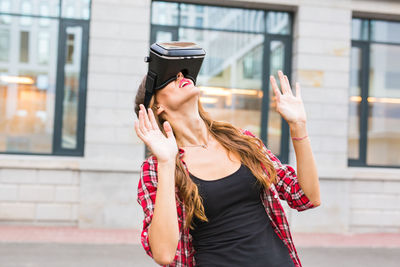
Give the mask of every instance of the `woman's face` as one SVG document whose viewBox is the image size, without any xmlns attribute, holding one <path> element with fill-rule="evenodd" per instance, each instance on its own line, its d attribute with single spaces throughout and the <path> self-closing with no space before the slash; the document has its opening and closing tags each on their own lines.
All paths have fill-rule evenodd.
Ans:
<svg viewBox="0 0 400 267">
<path fill-rule="evenodd" d="M 156 99 L 159 106 L 161 106 L 158 112 L 159 113 L 166 109 L 173 111 L 174 110 L 178 110 L 184 108 L 189 105 L 192 105 L 198 101 L 199 94 L 200 90 L 196 87 L 191 79 L 186 79 L 180 71 L 177 75 L 177 79 L 171 82 L 161 89 L 156 91 Z"/>
</svg>

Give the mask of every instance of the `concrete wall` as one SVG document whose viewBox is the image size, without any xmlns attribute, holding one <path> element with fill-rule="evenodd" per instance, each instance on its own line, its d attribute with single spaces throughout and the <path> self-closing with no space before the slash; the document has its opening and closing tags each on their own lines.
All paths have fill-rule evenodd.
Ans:
<svg viewBox="0 0 400 267">
<path fill-rule="evenodd" d="M 148 49 L 150 29 L 150 0 L 93 0 L 90 37 L 89 73 L 85 149 L 84 158 L 65 157 L 0 155 L 0 223 L 67 225 L 76 225 L 80 227 L 106 227 L 117 228 L 134 227 L 140 229 L 143 213 L 136 201 L 139 170 L 144 154 L 144 146 L 134 133 L 133 124 L 134 119 L 133 102 L 137 87 L 146 71 L 143 58 Z M 225 5 L 270 8 L 295 11 L 295 24 L 293 46 L 293 79 L 300 82 L 308 120 L 308 130 L 320 177 L 322 206 L 301 213 L 291 209 L 283 202 L 293 231 L 318 232 L 343 232 L 400 231 L 400 169 L 347 167 L 347 136 L 351 19 L 354 12 L 375 17 L 387 16 L 395 18 L 400 13 L 400 4 L 392 1 L 375 3 L 371 1 L 300 0 L 296 1 L 282 0 L 256 0 L 252 1 L 219 1 Z M 295 155 L 291 144 L 289 165 L 296 166 Z M 197 3 L 219 3 L 201 0 Z"/>
</svg>

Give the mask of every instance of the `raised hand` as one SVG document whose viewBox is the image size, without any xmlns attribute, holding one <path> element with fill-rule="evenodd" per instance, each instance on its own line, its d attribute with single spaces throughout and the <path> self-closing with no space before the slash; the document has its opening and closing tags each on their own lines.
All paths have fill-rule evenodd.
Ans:
<svg viewBox="0 0 400 267">
<path fill-rule="evenodd" d="M 148 146 L 156 157 L 158 162 L 170 162 L 175 161 L 175 158 L 178 152 L 178 148 L 175 137 L 172 130 L 171 125 L 166 120 L 163 125 L 165 131 L 167 135 L 167 137 L 163 134 L 159 128 L 154 115 L 153 111 L 149 108 L 147 113 L 144 105 L 140 104 L 139 116 L 139 120 L 135 122 L 135 129 L 136 133 L 141 140 Z"/>
<path fill-rule="evenodd" d="M 274 92 L 276 97 L 276 111 L 280 113 L 282 117 L 286 120 L 289 125 L 293 123 L 306 123 L 306 114 L 303 102 L 301 97 L 300 86 L 296 81 L 296 96 L 293 95 L 288 78 L 284 75 L 282 71 L 278 71 L 278 75 L 280 80 L 280 84 L 282 88 L 282 94 L 273 75 L 270 76 L 270 81 Z"/>
</svg>

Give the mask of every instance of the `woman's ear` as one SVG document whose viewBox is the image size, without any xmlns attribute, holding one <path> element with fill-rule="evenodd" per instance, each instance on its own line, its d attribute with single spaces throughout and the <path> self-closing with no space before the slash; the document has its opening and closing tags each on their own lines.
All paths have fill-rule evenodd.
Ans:
<svg viewBox="0 0 400 267">
<path fill-rule="evenodd" d="M 157 107 L 157 116 L 158 116 L 165 110 L 163 106 L 159 104 L 160 105 L 155 106 Z"/>
</svg>

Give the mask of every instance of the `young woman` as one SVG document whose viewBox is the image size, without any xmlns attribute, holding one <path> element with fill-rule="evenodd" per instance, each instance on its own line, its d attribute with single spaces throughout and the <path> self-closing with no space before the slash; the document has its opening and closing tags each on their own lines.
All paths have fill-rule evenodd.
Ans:
<svg viewBox="0 0 400 267">
<path fill-rule="evenodd" d="M 296 83 L 296 93 L 294 97 L 287 77 L 280 70 L 279 75 L 281 91 L 272 75 L 270 79 L 276 99 L 276 109 L 289 124 L 297 161 L 297 173 L 290 165 L 283 165 L 275 155 L 250 131 L 236 127 L 229 123 L 220 121 L 214 121 L 203 108 L 199 99 L 200 91 L 191 80 L 185 78 L 182 73 L 178 73 L 176 79 L 154 94 L 147 109 L 143 106 L 144 100 L 146 76 L 139 87 L 135 102 L 135 109 L 138 119 L 135 123 L 136 134 L 150 149 L 152 153 L 143 163 L 141 168 L 137 199 L 144 212 L 143 229 L 141 233 L 141 242 L 147 254 L 153 258 L 160 266 L 187 266 L 294 267 L 300 267 L 301 263 L 292 239 L 287 219 L 279 200 L 285 200 L 291 208 L 301 211 L 320 206 L 320 194 L 317 170 L 306 128 L 306 115 L 302 100 L 298 83 Z"/>
</svg>

